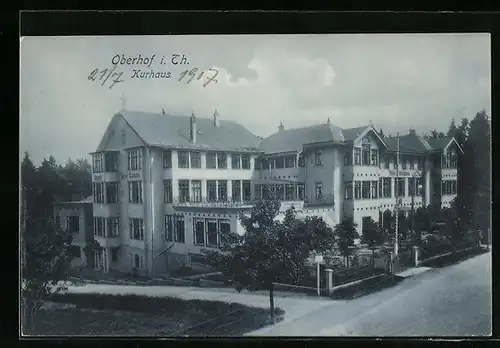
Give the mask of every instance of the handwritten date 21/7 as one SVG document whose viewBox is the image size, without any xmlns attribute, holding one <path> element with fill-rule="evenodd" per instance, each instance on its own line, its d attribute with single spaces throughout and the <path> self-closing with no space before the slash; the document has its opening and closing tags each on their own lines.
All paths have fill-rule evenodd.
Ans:
<svg viewBox="0 0 500 348">
<path fill-rule="evenodd" d="M 109 79 L 109 89 L 110 89 L 116 84 L 124 81 L 125 80 L 121 79 L 123 72 L 115 72 L 116 66 L 115 64 L 112 69 L 102 69 L 104 70 L 95 69 L 92 71 L 88 77 L 88 80 L 92 81 L 96 81 L 97 79 L 101 82 L 101 86 L 104 86 L 106 82 L 108 82 Z"/>
<path fill-rule="evenodd" d="M 197 68 L 193 68 L 193 69 L 183 71 L 180 75 L 179 82 L 186 78 L 186 84 L 188 84 L 194 79 L 199 80 L 206 76 L 206 79 L 204 83 L 203 82 L 203 87 L 205 87 L 212 82 L 217 83 L 218 81 L 214 78 L 216 78 L 219 72 L 217 69 L 210 68 L 207 73 L 203 71 L 201 71 Z M 188 76 L 190 77 L 185 77 Z"/>
</svg>

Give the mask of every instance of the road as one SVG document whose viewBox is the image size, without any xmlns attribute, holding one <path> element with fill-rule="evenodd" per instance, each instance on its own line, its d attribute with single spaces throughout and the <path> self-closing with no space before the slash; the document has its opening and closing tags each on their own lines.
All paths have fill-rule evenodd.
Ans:
<svg viewBox="0 0 500 348">
<path fill-rule="evenodd" d="M 297 319 L 279 324 L 269 329 L 260 330 L 248 335 L 255 336 L 426 336 L 482 336 L 490 335 L 492 330 L 491 269 L 491 253 L 486 253 L 448 267 L 437 268 L 404 280 L 396 286 L 350 301 L 335 301 L 331 304 L 309 313 Z"/>
</svg>

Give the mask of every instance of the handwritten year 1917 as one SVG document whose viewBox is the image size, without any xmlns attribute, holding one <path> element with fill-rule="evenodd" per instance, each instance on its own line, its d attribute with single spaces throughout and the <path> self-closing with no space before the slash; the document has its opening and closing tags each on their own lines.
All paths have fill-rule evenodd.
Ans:
<svg viewBox="0 0 500 348">
<path fill-rule="evenodd" d="M 112 69 L 108 69 L 108 68 L 102 70 L 96 69 L 93 70 L 88 77 L 88 79 L 92 81 L 96 81 L 96 79 L 100 79 L 98 80 L 101 81 L 101 86 L 105 86 L 103 85 L 111 78 L 109 86 L 109 90 L 110 89 L 116 84 L 124 81 L 125 80 L 121 79 L 123 72 L 115 72 L 116 66 L 118 65 L 114 64 Z"/>
</svg>

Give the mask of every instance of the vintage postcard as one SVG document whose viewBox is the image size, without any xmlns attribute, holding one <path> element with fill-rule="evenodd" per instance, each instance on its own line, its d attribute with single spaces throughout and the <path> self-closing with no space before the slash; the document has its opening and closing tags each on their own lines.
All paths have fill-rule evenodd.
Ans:
<svg viewBox="0 0 500 348">
<path fill-rule="evenodd" d="M 26 336 L 146 336 L 150 337 L 199 336 L 490 336 L 492 331 L 491 234 L 491 86 L 490 35 L 481 33 L 437 34 L 403 34 L 84 36 L 23 37 L 20 42 L 21 292 L 21 335 Z"/>
</svg>

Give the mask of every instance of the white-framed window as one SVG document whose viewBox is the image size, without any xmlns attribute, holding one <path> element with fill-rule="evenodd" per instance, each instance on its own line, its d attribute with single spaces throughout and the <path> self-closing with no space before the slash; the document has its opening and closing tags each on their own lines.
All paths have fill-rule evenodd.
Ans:
<svg viewBox="0 0 500 348">
<path fill-rule="evenodd" d="M 250 168 L 250 156 L 247 154 L 242 154 L 241 157 L 241 168 L 245 170 L 251 169 Z"/>
<path fill-rule="evenodd" d="M 172 168 L 172 151 L 170 150 L 167 150 L 163 151 L 163 168 Z"/>
<path fill-rule="evenodd" d="M 395 182 L 396 196 L 397 197 L 402 197 L 406 196 L 406 179 L 404 178 L 397 178 L 399 179 Z"/>
<path fill-rule="evenodd" d="M 108 172 L 117 172 L 118 170 L 118 157 L 116 153 L 106 153 L 104 157 L 105 161 L 105 171 Z"/>
<path fill-rule="evenodd" d="M 165 240 L 168 241 L 172 241 L 174 240 L 173 235 L 174 235 L 173 230 L 173 216 L 171 215 L 165 215 Z"/>
<path fill-rule="evenodd" d="M 345 187 L 345 199 L 347 199 L 348 200 L 353 198 L 353 185 L 352 181 L 347 181 L 344 183 Z"/>
<path fill-rule="evenodd" d="M 191 200 L 194 202 L 201 202 L 202 198 L 201 180 L 192 180 L 191 183 L 191 191 L 192 195 L 191 196 Z"/>
<path fill-rule="evenodd" d="M 138 254 L 129 254 L 130 256 L 131 267 L 137 269 L 143 269 L 144 265 L 144 257 Z"/>
<path fill-rule="evenodd" d="M 193 235 L 194 244 L 200 246 L 204 246 L 205 244 L 205 222 L 203 218 L 193 218 L 193 229 L 194 237 Z"/>
<path fill-rule="evenodd" d="M 344 165 L 348 166 L 353 164 L 353 152 L 351 151 L 349 151 L 345 153 L 344 158 Z"/>
<path fill-rule="evenodd" d="M 287 156 L 285 159 L 285 168 L 291 168 L 296 167 L 296 160 L 297 160 L 296 156 Z"/>
<path fill-rule="evenodd" d="M 190 201 L 189 186 L 189 180 L 178 180 L 178 184 L 179 200 L 181 202 L 188 202 Z"/>
<path fill-rule="evenodd" d="M 457 181 L 455 180 L 443 180 L 441 184 L 442 186 L 442 195 L 456 195 L 457 193 Z"/>
<path fill-rule="evenodd" d="M 142 181 L 138 181 L 136 180 L 134 181 L 130 181 L 128 182 L 129 188 L 129 203 L 138 204 L 142 204 L 143 202 L 143 194 Z"/>
<path fill-rule="evenodd" d="M 314 162 L 316 166 L 321 166 L 323 165 L 322 158 L 322 153 L 320 151 L 316 151 L 315 154 L 315 158 Z"/>
<path fill-rule="evenodd" d="M 379 179 L 379 192 L 380 198 L 391 198 L 392 194 L 392 179 L 389 177 L 383 177 Z"/>
<path fill-rule="evenodd" d="M 296 186 L 293 184 L 289 184 L 285 185 L 285 200 L 290 201 L 295 201 L 296 199 Z"/>
<path fill-rule="evenodd" d="M 362 147 L 362 165 L 366 166 L 369 165 L 370 165 L 370 153 L 371 151 L 370 144 L 363 144 Z"/>
<path fill-rule="evenodd" d="M 134 149 L 128 150 L 128 170 L 138 170 L 142 169 L 142 150 L 143 149 L 139 148 L 138 149 Z"/>
<path fill-rule="evenodd" d="M 98 182 L 92 184 L 93 190 L 93 197 L 94 203 L 101 203 L 101 204 L 105 203 L 104 186 L 104 182 Z"/>
<path fill-rule="evenodd" d="M 241 202 L 241 180 L 233 180 L 231 181 L 232 191 L 232 201 L 235 202 Z"/>
<path fill-rule="evenodd" d="M 263 197 L 263 188 L 262 184 L 256 184 L 254 185 L 255 193 L 255 199 L 258 200 L 262 199 Z"/>
<path fill-rule="evenodd" d="M 232 154 L 231 157 L 231 168 L 234 169 L 241 169 L 241 155 L 237 154 Z"/>
<path fill-rule="evenodd" d="M 172 179 L 164 179 L 164 203 L 172 203 L 173 199 L 172 183 Z"/>
<path fill-rule="evenodd" d="M 218 152 L 217 155 L 217 168 L 220 169 L 227 169 L 227 153 L 222 152 Z"/>
<path fill-rule="evenodd" d="M 371 198 L 374 199 L 378 198 L 378 181 L 371 181 Z"/>
<path fill-rule="evenodd" d="M 129 227 L 130 239 L 135 240 L 144 240 L 144 220 L 141 218 L 129 218 Z"/>
<path fill-rule="evenodd" d="M 357 165 L 361 165 L 361 148 L 356 147 L 355 149 L 354 147 L 354 164 Z"/>
<path fill-rule="evenodd" d="M 371 198 L 370 191 L 370 185 L 371 187 L 370 181 L 362 181 L 362 199 L 369 199 Z"/>
<path fill-rule="evenodd" d="M 275 168 L 277 169 L 281 169 L 285 168 L 285 158 L 283 157 L 277 157 L 279 158 L 275 158 Z"/>
<path fill-rule="evenodd" d="M 185 243 L 185 232 L 184 215 L 178 214 L 179 215 L 174 215 L 174 238 L 175 242 L 184 243 Z"/>
<path fill-rule="evenodd" d="M 178 167 L 181 168 L 189 168 L 189 152 L 187 151 L 179 151 L 177 152 L 178 158 Z"/>
<path fill-rule="evenodd" d="M 206 155 L 206 168 L 209 169 L 216 169 L 217 167 L 217 156 L 215 152 L 207 152 Z"/>
<path fill-rule="evenodd" d="M 117 237 L 120 235 L 119 230 L 119 218 L 117 217 L 112 217 L 107 219 L 107 236 L 110 237 Z"/>
<path fill-rule="evenodd" d="M 219 243 L 218 227 L 217 220 L 215 219 L 206 219 L 206 225 L 207 235 L 206 242 L 207 246 L 217 246 Z"/>
<path fill-rule="evenodd" d="M 298 199 L 300 200 L 304 200 L 305 196 L 305 189 L 304 184 L 299 184 L 298 187 Z"/>
<path fill-rule="evenodd" d="M 285 185 L 283 184 L 277 184 L 276 186 L 275 184 L 276 199 L 280 200 L 280 201 L 284 200 L 285 196 Z"/>
<path fill-rule="evenodd" d="M 227 201 L 228 197 L 227 195 L 228 193 L 228 189 L 227 184 L 228 186 L 227 180 L 218 180 L 217 183 L 218 197 L 218 201 Z"/>
<path fill-rule="evenodd" d="M 106 219 L 107 218 L 101 217 L 94 217 L 94 237 L 105 237 L 106 235 L 105 227 Z"/>
<path fill-rule="evenodd" d="M 378 166 L 379 159 L 378 156 L 378 150 L 376 149 L 371 149 L 371 165 L 374 166 Z"/>
<path fill-rule="evenodd" d="M 119 183 L 117 182 L 107 182 L 106 185 L 106 203 L 118 203 L 119 199 Z"/>
<path fill-rule="evenodd" d="M 354 186 L 354 193 L 355 199 L 361 199 L 361 181 L 355 181 Z"/>
<path fill-rule="evenodd" d="M 243 180 L 242 183 L 242 197 L 244 202 L 247 202 L 251 200 L 251 181 L 249 180 Z"/>
<path fill-rule="evenodd" d="M 201 162 L 201 152 L 196 151 L 192 151 L 191 153 L 190 151 L 190 167 L 192 168 L 196 168 L 198 169 L 202 167 Z"/>
<path fill-rule="evenodd" d="M 207 194 L 206 195 L 208 201 L 213 202 L 217 201 L 217 181 L 215 180 L 207 180 L 206 185 Z"/>
<path fill-rule="evenodd" d="M 104 164 L 104 153 L 100 153 L 96 154 L 93 154 L 92 157 L 92 169 L 93 173 L 97 173 L 104 172 L 105 167 Z"/>
<path fill-rule="evenodd" d="M 316 200 L 322 200 L 323 198 L 323 187 L 322 182 L 316 182 L 315 185 Z"/>
</svg>

